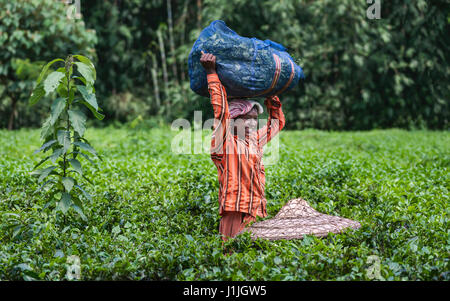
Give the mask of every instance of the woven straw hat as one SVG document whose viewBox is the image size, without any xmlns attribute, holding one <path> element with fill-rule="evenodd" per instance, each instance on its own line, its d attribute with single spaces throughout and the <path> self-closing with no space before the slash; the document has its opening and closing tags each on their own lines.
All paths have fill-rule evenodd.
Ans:
<svg viewBox="0 0 450 301">
<path fill-rule="evenodd" d="M 312 235 L 320 237 L 326 236 L 330 233 L 339 233 L 348 228 L 358 229 L 361 226 L 359 222 L 344 218 L 320 213 L 312 208 L 305 200 L 299 198 L 290 200 L 286 205 L 285 204 L 274 218 L 255 223 L 238 233 L 249 232 L 254 239 L 261 238 L 270 240 L 293 239 L 302 239 L 304 235 Z"/>
</svg>

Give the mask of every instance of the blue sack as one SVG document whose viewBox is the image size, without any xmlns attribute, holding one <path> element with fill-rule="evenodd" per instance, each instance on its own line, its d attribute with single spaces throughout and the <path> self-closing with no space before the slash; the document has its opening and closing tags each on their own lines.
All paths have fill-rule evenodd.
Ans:
<svg viewBox="0 0 450 301">
<path fill-rule="evenodd" d="M 242 37 L 226 26 L 222 20 L 216 20 L 203 30 L 193 46 L 188 59 L 188 64 L 191 89 L 199 95 L 209 97 L 206 73 L 200 62 L 201 51 L 214 54 L 216 58 L 216 70 L 222 83 L 225 87 L 229 98 L 263 97 L 280 94 L 294 87 L 304 75 L 301 67 L 296 64 L 290 55 L 286 52 L 286 48 L 282 45 L 269 40 L 262 41 L 255 38 L 248 38 Z"/>
</svg>

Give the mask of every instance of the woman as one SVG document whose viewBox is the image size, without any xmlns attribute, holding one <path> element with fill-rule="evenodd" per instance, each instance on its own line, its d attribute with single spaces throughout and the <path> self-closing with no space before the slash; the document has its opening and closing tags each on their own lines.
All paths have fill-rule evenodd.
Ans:
<svg viewBox="0 0 450 301">
<path fill-rule="evenodd" d="M 216 71 L 216 57 L 211 54 L 202 52 L 200 61 L 207 74 L 208 86 L 215 117 L 211 143 L 211 157 L 218 170 L 219 187 L 219 213 L 221 217 L 219 229 L 223 240 L 233 237 L 250 223 L 256 220 L 256 216 L 266 217 L 266 200 L 264 195 L 265 179 L 265 170 L 262 163 L 263 147 L 268 142 L 284 127 L 285 118 L 281 108 L 281 102 L 277 96 L 266 97 L 265 104 L 269 112 L 269 117 L 267 125 L 257 131 L 257 116 L 263 112 L 262 106 L 256 101 L 241 99 L 228 102 L 225 88 L 221 83 Z"/>
</svg>

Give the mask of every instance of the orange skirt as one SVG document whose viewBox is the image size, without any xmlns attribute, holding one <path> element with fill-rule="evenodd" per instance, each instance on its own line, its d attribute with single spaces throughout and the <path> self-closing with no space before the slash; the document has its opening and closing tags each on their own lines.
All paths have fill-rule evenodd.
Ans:
<svg viewBox="0 0 450 301">
<path fill-rule="evenodd" d="M 246 213 L 234 211 L 224 211 L 221 218 L 219 227 L 219 231 L 222 235 L 222 239 L 225 241 L 231 237 L 235 237 L 237 233 L 244 229 L 249 223 L 255 221 L 256 218 Z"/>
</svg>

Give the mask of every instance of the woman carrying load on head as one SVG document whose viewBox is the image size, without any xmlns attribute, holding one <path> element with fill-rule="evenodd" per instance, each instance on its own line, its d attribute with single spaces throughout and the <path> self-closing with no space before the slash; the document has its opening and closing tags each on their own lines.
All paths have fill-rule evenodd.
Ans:
<svg viewBox="0 0 450 301">
<path fill-rule="evenodd" d="M 223 240 L 233 237 L 250 223 L 256 220 L 256 216 L 266 217 L 265 180 L 265 169 L 262 163 L 263 146 L 271 140 L 285 125 L 285 118 L 281 108 L 281 102 L 277 96 L 267 97 L 264 102 L 269 112 L 269 118 L 267 124 L 257 131 L 257 116 L 263 112 L 263 108 L 258 102 L 244 99 L 228 101 L 226 91 L 216 72 L 216 57 L 212 54 L 202 52 L 200 61 L 207 74 L 208 88 L 215 118 L 211 142 L 211 158 L 218 170 L 219 190 L 219 213 L 221 217 L 219 228 Z"/>
</svg>

